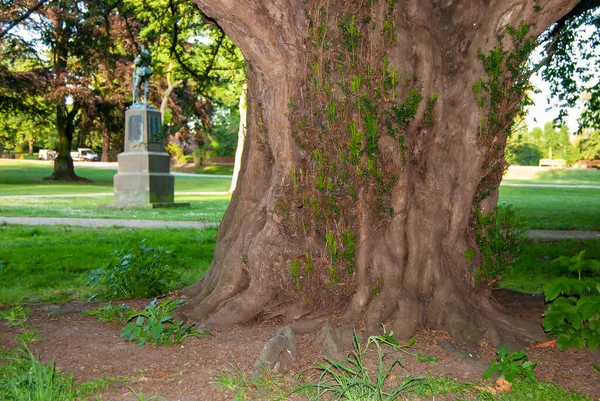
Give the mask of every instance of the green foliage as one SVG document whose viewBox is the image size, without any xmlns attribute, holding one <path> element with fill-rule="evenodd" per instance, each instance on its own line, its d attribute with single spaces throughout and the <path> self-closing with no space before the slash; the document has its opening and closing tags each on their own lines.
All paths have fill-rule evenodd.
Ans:
<svg viewBox="0 0 600 401">
<path fill-rule="evenodd" d="M 211 128 L 208 135 L 208 144 L 212 152 L 216 156 L 234 156 L 237 148 L 240 119 L 239 111 L 237 107 L 228 107 L 230 108 L 221 107 L 217 113 L 215 113 L 211 121 Z"/>
<path fill-rule="evenodd" d="M 493 137 L 498 134 L 509 135 L 513 120 L 518 114 L 523 112 L 523 107 L 531 103 L 528 97 L 524 96 L 526 92 L 532 88 L 529 82 L 529 75 L 526 69 L 526 63 L 529 55 L 535 46 L 535 38 L 529 34 L 530 25 L 522 21 L 517 28 L 507 25 L 505 28 L 512 42 L 513 50 L 509 53 L 502 45 L 503 36 L 498 37 L 498 45 L 485 54 L 480 50 L 478 54 L 486 74 L 486 79 L 481 79 L 474 84 L 472 89 L 479 108 L 486 111 L 486 115 L 481 118 L 480 135 L 485 138 Z"/>
<path fill-rule="evenodd" d="M 359 339 L 358 334 L 354 332 L 353 344 L 354 349 L 343 363 L 325 357 L 326 363 L 317 363 L 317 368 L 320 372 L 317 384 L 308 384 L 297 389 L 294 393 L 309 390 L 315 392 L 313 399 L 318 400 L 329 396 L 337 399 L 358 400 L 396 400 L 404 393 L 408 392 L 415 383 L 423 378 L 410 378 L 402 383 L 391 384 L 391 377 L 392 369 L 397 365 L 402 365 L 402 359 L 396 358 L 387 367 L 384 360 L 385 353 L 383 345 L 388 346 L 395 351 L 399 351 L 416 358 L 421 362 L 435 362 L 436 359 L 406 351 L 416 342 L 414 338 L 407 343 L 403 344 L 393 337 L 393 332 L 386 333 L 385 327 L 382 335 L 368 337 L 367 347 L 362 348 Z M 376 347 L 378 355 L 377 369 L 373 378 L 365 366 L 364 358 L 368 348 L 372 343 Z"/>
<path fill-rule="evenodd" d="M 102 288 L 101 295 L 110 299 L 140 297 L 145 298 L 166 293 L 169 289 L 170 284 L 177 278 L 173 265 L 174 255 L 160 246 L 156 248 L 146 245 L 146 239 L 137 244 L 132 244 L 130 249 L 115 250 L 105 268 L 97 269 L 91 272 L 86 284 Z"/>
<path fill-rule="evenodd" d="M 569 258 L 564 255 L 554 260 L 556 264 L 566 266 L 571 273 L 577 272 L 578 278 L 560 277 L 548 282 L 544 288 L 544 296 L 549 305 L 544 315 L 543 324 L 544 329 L 552 336 L 558 337 L 557 347 L 562 348 L 574 347 L 581 348 L 585 346 L 594 351 L 600 344 L 600 276 L 600 263 L 596 260 L 588 260 L 584 258 L 585 250 L 577 254 Z M 588 270 L 592 271 L 595 277 L 586 278 L 581 275 Z"/>
<path fill-rule="evenodd" d="M 522 378 L 532 383 L 536 381 L 534 370 L 537 364 L 536 362 L 532 362 L 527 359 L 526 352 L 522 350 L 520 351 L 509 353 L 509 349 L 505 346 L 501 346 L 496 350 L 497 360 L 492 362 L 483 374 L 481 378 L 486 379 L 490 377 L 495 373 L 498 372 L 509 382 L 513 382 L 517 379 Z"/>
<path fill-rule="evenodd" d="M 131 248 L 130 244 L 140 242 L 147 237 L 146 245 L 152 247 L 164 246 L 173 251 L 175 256 L 172 264 L 176 272 L 177 280 L 171 283 L 170 290 L 188 285 L 198 280 L 212 262 L 216 237 L 216 228 L 208 228 L 204 230 L 190 229 L 132 229 L 111 227 L 95 229 L 59 226 L 44 226 L 37 227 L 38 234 L 31 236 L 33 229 L 27 226 L 0 225 L 0 243 L 4 244 L 0 251 L 0 259 L 5 267 L 0 272 L 0 305 L 19 305 L 24 302 L 31 303 L 37 302 L 56 303 L 72 300 L 88 300 L 98 289 L 84 285 L 88 273 L 110 260 L 115 249 Z"/>
<path fill-rule="evenodd" d="M 583 3 L 578 8 L 578 12 L 569 14 L 569 18 L 562 19 L 558 25 L 549 27 L 539 39 L 541 52 L 540 57 L 544 66 L 540 71 L 540 75 L 549 85 L 548 93 L 552 99 L 547 99 L 551 107 L 560 110 L 557 121 L 565 121 L 570 109 L 575 108 L 582 111 L 578 121 L 579 129 L 589 127 L 596 129 L 600 127 L 600 117 L 598 104 L 600 99 L 600 83 L 597 79 L 597 71 L 600 60 L 597 50 L 600 42 L 597 5 L 593 3 Z"/>
<path fill-rule="evenodd" d="M 123 304 L 116 306 L 112 305 L 112 301 L 107 304 L 102 306 L 95 310 L 87 310 L 83 312 L 84 315 L 96 317 L 99 320 L 106 322 L 116 323 L 123 322 L 128 320 L 128 315 L 130 310 L 129 306 Z"/>
<path fill-rule="evenodd" d="M 37 357 L 33 355 L 29 349 L 25 347 L 24 349 L 18 349 L 13 351 L 11 357 L 11 363 L 5 365 L 0 363 L 0 395 L 0 399 L 7 400 L 50 401 L 67 401 L 74 400 L 76 395 L 75 393 L 73 377 L 63 375 L 56 370 L 53 360 L 49 365 L 42 364 Z"/>
<path fill-rule="evenodd" d="M 6 321 L 6 326 L 20 326 L 22 327 L 27 320 L 29 316 L 33 312 L 28 308 L 20 305 L 12 308 L 4 312 L 0 311 L 0 319 Z"/>
<path fill-rule="evenodd" d="M 295 291 L 296 290 L 300 289 L 301 285 L 301 275 L 300 262 L 298 259 L 294 259 L 290 261 L 290 269 L 289 269 L 292 283 L 292 287 Z"/>
<path fill-rule="evenodd" d="M 354 59 L 355 54 L 355 50 L 358 44 L 359 40 L 363 35 L 362 34 L 355 23 L 355 16 L 346 16 L 345 20 L 338 23 L 338 27 L 342 35 L 343 40 L 343 44 L 347 50 L 351 53 Z"/>
<path fill-rule="evenodd" d="M 348 274 L 352 274 L 358 245 L 357 243 L 356 236 L 351 230 L 347 230 L 341 233 L 341 241 L 343 246 L 343 250 L 340 254 L 340 258 L 347 261 L 347 268 Z"/>
<path fill-rule="evenodd" d="M 585 250 L 589 259 L 600 259 L 600 242 L 593 239 L 585 240 L 569 239 L 567 240 L 529 240 L 524 243 L 519 257 L 499 284 L 503 288 L 508 288 L 517 291 L 529 293 L 542 294 L 547 283 L 559 277 L 570 276 L 568 268 L 556 263 L 551 263 L 554 259 L 564 256 L 570 256 Z"/>
<path fill-rule="evenodd" d="M 173 142 L 169 142 L 165 147 L 165 151 L 170 157 L 175 159 L 179 162 L 183 162 L 185 160 L 184 158 L 184 154 L 182 149 L 177 143 Z"/>
<path fill-rule="evenodd" d="M 198 337 L 202 334 L 211 334 L 204 330 L 200 332 L 193 328 L 195 323 L 191 324 L 179 321 L 173 319 L 172 313 L 176 307 L 185 302 L 182 300 L 166 299 L 160 303 L 155 299 L 142 311 L 133 311 L 129 313 L 128 318 L 129 323 L 126 324 L 121 333 L 121 338 L 126 338 L 130 341 L 137 341 L 138 346 L 142 346 L 147 343 L 170 345 L 175 344 L 179 344 L 188 336 Z"/>
<path fill-rule="evenodd" d="M 486 214 L 480 211 L 476 212 L 476 219 L 479 230 L 476 233 L 476 239 L 480 255 L 480 264 L 477 271 L 476 278 L 477 283 L 492 284 L 501 279 L 504 274 L 512 265 L 519 255 L 521 244 L 525 237 L 526 230 L 524 222 L 520 219 L 516 211 L 510 204 L 506 206 L 499 206 L 491 212 Z"/>
</svg>

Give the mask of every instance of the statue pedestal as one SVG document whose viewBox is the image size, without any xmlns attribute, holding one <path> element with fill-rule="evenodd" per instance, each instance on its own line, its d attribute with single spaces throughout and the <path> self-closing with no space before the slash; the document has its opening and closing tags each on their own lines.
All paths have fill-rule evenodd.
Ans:
<svg viewBox="0 0 600 401">
<path fill-rule="evenodd" d="M 189 206 L 189 203 L 174 203 L 174 176 L 170 174 L 170 157 L 163 150 L 161 127 L 161 113 L 153 108 L 136 104 L 126 111 L 125 136 L 125 152 L 118 154 L 118 172 L 114 179 L 114 203 L 109 206 L 116 207 L 145 207 L 149 208 L 164 207 Z"/>
</svg>

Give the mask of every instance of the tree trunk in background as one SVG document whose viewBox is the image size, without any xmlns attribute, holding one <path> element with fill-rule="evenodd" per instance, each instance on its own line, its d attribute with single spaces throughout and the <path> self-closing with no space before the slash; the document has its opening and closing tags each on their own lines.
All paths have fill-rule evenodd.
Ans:
<svg viewBox="0 0 600 401">
<path fill-rule="evenodd" d="M 239 106 L 240 119 L 238 135 L 238 142 L 236 150 L 234 167 L 231 185 L 229 191 L 230 195 L 235 191 L 240 170 L 241 166 L 242 157 L 246 135 L 247 107 L 246 98 L 247 88 L 247 84 L 244 84 L 240 97 Z"/>
<path fill-rule="evenodd" d="M 80 108 L 76 105 L 72 105 L 70 110 L 63 104 L 56 105 L 56 121 L 59 141 L 57 147 L 58 155 L 54 161 L 54 168 L 52 176 L 45 178 L 48 180 L 71 181 L 78 181 L 83 179 L 75 174 L 74 169 L 73 161 L 70 154 L 72 141 L 75 129 L 74 120 Z"/>
<path fill-rule="evenodd" d="M 110 133 L 109 131 L 105 126 L 102 131 L 102 152 L 101 161 L 104 162 L 108 162 L 111 160 L 109 159 L 110 153 Z"/>
<path fill-rule="evenodd" d="M 517 83 L 505 63 L 485 71 L 477 51 L 486 55 L 498 45 L 497 36 L 504 34 L 504 51 L 516 52 L 505 25 L 517 27 L 522 20 L 533 24 L 527 36 L 535 37 L 572 8 L 577 0 L 517 1 L 444 1 L 370 2 L 278 0 L 195 0 L 204 12 L 215 19 L 244 54 L 248 68 L 248 111 L 247 132 L 238 184 L 220 227 L 213 265 L 203 279 L 183 291 L 192 299 L 181 308 L 181 313 L 210 327 L 233 325 L 255 318 L 282 317 L 287 321 L 340 310 L 349 324 L 365 323 L 368 332 L 378 331 L 380 323 L 389 324 L 400 337 L 411 336 L 419 326 L 448 331 L 457 340 L 476 340 L 482 336 L 496 344 L 508 339 L 530 340 L 541 332 L 497 310 L 474 284 L 474 270 L 464 253 L 476 248 L 473 214 L 499 185 L 505 166 L 503 155 L 507 132 L 523 93 L 510 92 Z M 504 90 L 494 93 L 495 83 Z"/>
<path fill-rule="evenodd" d="M 32 156 L 33 154 L 33 149 L 34 139 L 29 139 L 27 140 L 28 144 L 28 155 Z"/>
</svg>

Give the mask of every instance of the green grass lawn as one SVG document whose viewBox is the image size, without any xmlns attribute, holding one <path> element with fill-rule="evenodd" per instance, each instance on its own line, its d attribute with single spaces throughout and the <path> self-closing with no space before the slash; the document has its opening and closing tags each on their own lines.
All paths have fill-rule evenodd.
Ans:
<svg viewBox="0 0 600 401">
<path fill-rule="evenodd" d="M 519 213 L 528 223 L 528 228 L 535 229 L 578 230 L 600 230 L 600 189 L 551 188 L 521 187 L 509 187 L 501 186 L 499 204 L 512 204 Z"/>
<path fill-rule="evenodd" d="M 526 179 L 520 179 L 518 172 L 509 171 L 504 182 L 509 183 L 524 183 L 570 185 L 600 185 L 600 170 L 592 168 L 590 169 L 558 169 L 544 170 L 533 173 L 533 177 Z"/>
<path fill-rule="evenodd" d="M 0 195 L 37 195 L 60 194 L 97 193 L 113 193 L 113 178 L 117 170 L 76 167 L 76 174 L 93 182 L 89 183 L 79 182 L 74 183 L 43 181 L 43 177 L 48 177 L 52 172 L 52 165 L 47 165 L 0 161 Z M 210 177 L 175 176 L 175 192 L 227 192 L 230 186 L 231 178 Z"/>
<path fill-rule="evenodd" d="M 500 287 L 528 293 L 542 293 L 544 285 L 549 281 L 560 276 L 570 275 L 567 269 L 557 264 L 551 262 L 560 256 L 570 257 L 585 249 L 585 259 L 591 259 L 600 260 L 600 241 L 596 240 L 570 240 L 536 241 L 531 240 L 526 242 L 522 247 L 521 254 L 510 270 L 504 276 L 500 283 Z"/>
<path fill-rule="evenodd" d="M 190 167 L 185 166 L 183 167 L 172 167 L 170 171 L 176 171 L 181 172 L 198 174 L 219 175 L 232 175 L 233 173 L 234 165 L 230 164 L 207 164 L 203 165 Z"/>
<path fill-rule="evenodd" d="M 189 202 L 191 207 L 147 209 L 113 209 L 104 206 L 114 200 L 114 196 L 98 197 L 30 198 L 24 198 L 16 200 L 8 198 L 0 198 L 0 215 L 10 217 L 20 216 L 37 217 L 70 217 L 103 218 L 151 220 L 201 221 L 212 222 L 220 222 L 230 202 L 230 195 L 218 196 L 183 195 L 174 197 L 176 202 Z"/>
<path fill-rule="evenodd" d="M 95 290 L 84 285 L 88 274 L 91 270 L 103 267 L 113 250 L 127 249 L 145 239 L 147 245 L 154 247 L 162 246 L 166 250 L 172 251 L 176 258 L 175 264 L 179 279 L 175 287 L 180 288 L 196 281 L 203 275 L 212 261 L 217 229 L 211 228 L 202 230 L 186 229 L 154 229 L 138 230 L 119 228 L 90 229 L 64 226 L 42 227 L 12 226 L 6 225 L 0 227 L 0 305 L 12 305 L 37 302 L 64 302 L 71 299 L 84 300 L 93 295 Z"/>
</svg>

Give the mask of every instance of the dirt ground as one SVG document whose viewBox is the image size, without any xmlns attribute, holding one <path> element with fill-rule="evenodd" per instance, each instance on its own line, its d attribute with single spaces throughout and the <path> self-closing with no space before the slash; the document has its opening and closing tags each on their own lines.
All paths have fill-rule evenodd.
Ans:
<svg viewBox="0 0 600 401">
<path fill-rule="evenodd" d="M 167 400 L 231 400 L 234 395 L 210 383 L 219 372 L 236 363 L 246 374 L 250 376 L 253 364 L 266 342 L 278 330 L 278 326 L 264 323 L 237 327 L 230 330 L 214 331 L 215 337 L 187 338 L 183 344 L 169 347 L 146 346 L 141 347 L 120 338 L 121 325 L 105 323 L 79 313 L 83 310 L 95 308 L 98 304 L 74 304 L 58 305 L 37 305 L 26 324 L 35 328 L 42 338 L 29 346 L 37 350 L 43 363 L 54 359 L 58 368 L 74 375 L 78 382 L 108 377 L 123 377 L 102 393 L 102 400 L 137 400 L 130 388 L 147 396 L 160 396 Z M 404 358 L 405 366 L 394 371 L 395 375 L 447 375 L 464 381 L 478 380 L 489 361 L 495 359 L 494 348 L 486 344 L 480 344 L 477 348 L 465 350 L 478 358 L 475 362 L 467 359 L 445 342 L 449 341 L 445 332 L 422 331 L 417 334 L 417 340 L 411 351 L 440 358 L 437 363 L 420 363 L 410 358 Z M 531 348 L 526 350 L 529 359 L 538 363 L 535 370 L 538 380 L 547 380 L 600 400 L 600 374 L 589 366 L 594 362 L 600 365 L 600 351 L 577 350 L 539 349 Z M 531 319 L 539 319 L 544 304 L 536 299 L 532 302 L 501 293 L 497 298 L 515 313 Z M 313 344 L 315 335 L 299 336 L 296 371 L 307 370 L 323 358 Z M 18 346 L 14 339 L 18 329 L 0 324 L 0 345 L 6 349 Z M 143 299 L 125 302 L 133 308 L 142 308 L 149 302 Z"/>
</svg>

